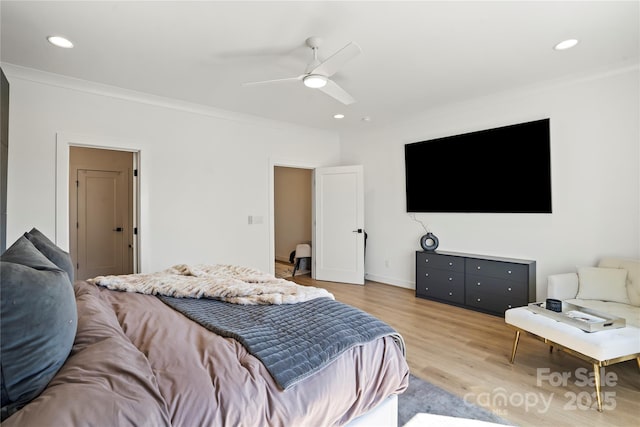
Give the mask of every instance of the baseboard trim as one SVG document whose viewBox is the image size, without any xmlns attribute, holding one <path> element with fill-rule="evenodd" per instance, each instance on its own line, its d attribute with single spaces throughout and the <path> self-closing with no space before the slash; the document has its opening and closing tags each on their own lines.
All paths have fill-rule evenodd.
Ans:
<svg viewBox="0 0 640 427">
<path fill-rule="evenodd" d="M 413 290 L 415 289 L 415 283 L 409 281 L 382 276 L 375 275 L 369 274 L 365 274 L 365 279 L 368 280 L 390 285 Z"/>
</svg>

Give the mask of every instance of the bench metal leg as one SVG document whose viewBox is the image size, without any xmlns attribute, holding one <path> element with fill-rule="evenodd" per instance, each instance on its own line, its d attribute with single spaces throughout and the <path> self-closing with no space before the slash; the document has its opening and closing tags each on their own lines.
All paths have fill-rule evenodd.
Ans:
<svg viewBox="0 0 640 427">
<path fill-rule="evenodd" d="M 514 363 L 515 356 L 519 340 L 520 336 L 520 330 L 516 330 L 515 332 L 515 336 L 513 344 L 511 356 L 510 361 L 510 363 Z"/>
<path fill-rule="evenodd" d="M 595 387 L 597 403 L 597 410 L 602 413 L 602 406 L 601 387 L 600 368 L 599 364 L 594 363 L 593 365 L 594 373 Z"/>
<path fill-rule="evenodd" d="M 550 346 L 550 352 L 555 348 L 560 351 L 564 351 L 592 364 L 594 373 L 594 382 L 597 405 L 597 410 L 603 413 L 603 406 L 602 402 L 603 398 L 601 388 L 601 379 L 600 368 L 635 359 L 640 370 L 640 353 L 629 354 L 611 359 L 603 360 L 599 360 L 562 345 L 555 342 L 514 325 L 509 324 L 516 330 L 511 354 L 510 363 L 514 363 L 516 351 L 521 333 L 524 332 L 542 341 Z"/>
</svg>

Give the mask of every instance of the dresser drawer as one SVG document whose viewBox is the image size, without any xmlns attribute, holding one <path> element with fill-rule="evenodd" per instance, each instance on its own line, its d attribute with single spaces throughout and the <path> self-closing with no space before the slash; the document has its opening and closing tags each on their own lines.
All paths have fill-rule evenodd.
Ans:
<svg viewBox="0 0 640 427">
<path fill-rule="evenodd" d="M 519 282 L 481 275 L 471 274 L 467 274 L 465 282 L 467 291 L 472 291 L 479 294 L 489 296 L 498 296 L 503 295 L 508 296 L 510 295 L 516 298 L 524 300 L 528 299 L 528 287 L 526 282 Z"/>
<path fill-rule="evenodd" d="M 487 260 L 475 259 L 470 258 L 466 260 L 466 271 L 468 274 L 472 274 L 498 278 L 520 282 L 527 282 L 528 278 L 528 269 L 527 265 L 505 262 Z"/>
<path fill-rule="evenodd" d="M 417 274 L 416 281 L 418 283 L 443 284 L 444 285 L 458 285 L 464 287 L 465 277 L 464 273 L 428 268 L 418 268 L 416 274 Z"/>
<path fill-rule="evenodd" d="M 416 268 L 425 267 L 460 272 L 464 272 L 464 267 L 465 259 L 461 257 L 452 256 L 426 252 L 417 252 L 416 261 Z"/>
<path fill-rule="evenodd" d="M 465 300 L 464 295 L 464 282 L 456 282 L 454 281 L 445 283 L 430 281 L 423 281 L 417 285 L 416 292 L 417 296 L 442 300 L 459 304 L 463 304 Z"/>
<path fill-rule="evenodd" d="M 527 301 L 510 295 L 493 296 L 487 296 L 472 289 L 473 290 L 466 290 L 465 304 L 482 310 L 504 315 L 504 311 L 510 308 L 528 305 Z"/>
</svg>

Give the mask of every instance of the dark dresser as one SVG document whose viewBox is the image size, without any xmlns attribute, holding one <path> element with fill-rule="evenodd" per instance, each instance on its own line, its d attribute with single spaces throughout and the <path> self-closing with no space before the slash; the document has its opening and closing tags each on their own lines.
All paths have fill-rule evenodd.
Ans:
<svg viewBox="0 0 640 427">
<path fill-rule="evenodd" d="M 463 307 L 495 315 L 504 316 L 504 311 L 509 308 L 526 305 L 530 302 L 534 302 L 536 297 L 536 261 L 528 260 L 439 251 L 435 252 L 416 251 L 416 296 Z"/>
</svg>

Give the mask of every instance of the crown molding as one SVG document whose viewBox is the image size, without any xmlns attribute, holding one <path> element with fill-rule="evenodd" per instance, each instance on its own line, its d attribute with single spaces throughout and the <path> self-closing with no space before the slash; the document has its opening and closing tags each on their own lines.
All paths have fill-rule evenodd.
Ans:
<svg viewBox="0 0 640 427">
<path fill-rule="evenodd" d="M 282 130 L 295 130 L 314 131 L 333 135 L 333 132 L 265 118 L 258 116 L 221 109 L 141 92 L 103 84 L 17 65 L 0 61 L 0 65 L 8 79 L 18 79 L 48 86 L 52 86 L 85 93 L 154 106 L 211 117 L 218 119 L 254 126 L 267 127 Z"/>
</svg>

